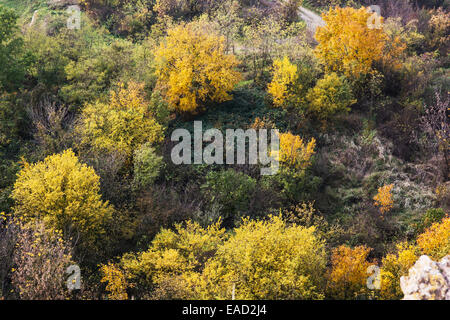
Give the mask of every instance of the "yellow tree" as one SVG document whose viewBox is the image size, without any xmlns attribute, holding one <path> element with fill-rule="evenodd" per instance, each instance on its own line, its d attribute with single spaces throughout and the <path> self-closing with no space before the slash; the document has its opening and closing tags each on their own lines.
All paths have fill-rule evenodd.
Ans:
<svg viewBox="0 0 450 320">
<path fill-rule="evenodd" d="M 354 299 L 359 295 L 367 293 L 366 281 L 368 276 L 367 272 L 368 268 L 371 264 L 367 261 L 367 257 L 371 250 L 371 249 L 364 246 L 358 246 L 353 249 L 343 245 L 333 250 L 331 260 L 332 266 L 327 278 L 328 278 L 327 288 L 331 296 L 337 299 Z"/>
<path fill-rule="evenodd" d="M 106 283 L 106 291 L 108 291 L 108 299 L 113 300 L 128 300 L 128 295 L 126 291 L 127 285 L 126 279 L 124 274 L 122 270 L 111 262 L 105 265 L 102 265 L 100 270 L 103 276 L 101 280 L 102 283 Z"/>
<path fill-rule="evenodd" d="M 320 119 L 324 120 L 337 113 L 344 113 L 350 111 L 349 106 L 357 102 L 353 97 L 351 87 L 343 76 L 339 77 L 336 73 L 329 73 L 331 74 L 326 74 L 324 78 L 319 80 L 314 88 L 310 89 L 307 95 L 307 99 L 309 103 L 309 109 Z"/>
<path fill-rule="evenodd" d="M 236 69 L 238 62 L 233 55 L 225 53 L 225 38 L 212 33 L 208 33 L 200 28 L 197 23 L 191 23 L 174 27 L 168 30 L 168 35 L 155 52 L 156 72 L 158 79 L 158 84 L 172 108 L 179 112 L 186 113 L 195 113 L 208 102 L 223 102 L 231 99 L 230 92 L 240 79 L 240 74 Z"/>
<path fill-rule="evenodd" d="M 220 227 L 220 221 L 205 228 L 202 227 L 196 222 L 187 221 L 186 223 L 175 225 L 175 230 L 164 229 L 155 237 L 148 250 L 137 254 L 127 254 L 122 257 L 120 264 L 126 275 L 128 284 L 135 287 L 136 291 L 140 294 L 146 294 L 149 288 L 156 289 L 160 296 L 167 299 L 169 294 L 176 299 L 184 298 L 189 290 L 187 286 L 186 279 L 191 277 L 191 275 L 203 269 L 206 261 L 213 256 L 216 251 L 218 246 L 222 243 L 226 236 L 224 229 Z M 109 277 L 104 277 L 105 281 L 108 281 L 111 289 L 118 286 L 114 284 L 117 278 Z"/>
<path fill-rule="evenodd" d="M 417 245 L 411 244 L 404 242 L 397 244 L 397 249 L 395 253 L 391 253 L 382 259 L 381 278 L 381 285 L 380 296 L 384 299 L 399 299 L 403 297 L 403 293 L 400 287 L 400 277 L 408 274 L 409 270 L 414 264 L 421 254 L 429 255 L 433 260 L 439 260 L 450 253 L 450 218 L 446 217 L 441 222 L 435 223 L 417 237 Z"/>
<path fill-rule="evenodd" d="M 104 226 L 111 216 L 113 209 L 108 203 L 101 200 L 100 191 L 100 181 L 93 168 L 79 162 L 72 150 L 67 150 L 62 153 L 47 157 L 44 161 L 33 164 L 24 163 L 24 167 L 19 173 L 11 196 L 16 202 L 15 213 L 23 217 L 25 221 L 42 220 L 48 227 L 63 231 L 64 236 L 71 237 L 75 240 L 79 238 L 85 242 L 94 240 L 105 233 Z"/>
<path fill-rule="evenodd" d="M 387 300 L 398 299 L 403 298 L 403 293 L 400 287 L 400 277 L 408 274 L 409 269 L 413 266 L 418 257 L 418 252 L 416 246 L 404 242 L 402 242 L 396 245 L 396 252 L 388 254 L 382 260 L 382 266 L 380 274 L 381 278 L 380 297 Z"/>
<path fill-rule="evenodd" d="M 162 141 L 163 137 L 163 126 L 158 123 L 148 101 L 146 100 L 143 85 L 138 83 L 130 82 L 127 87 L 120 82 L 117 91 L 111 91 L 109 102 L 105 103 L 100 101 L 85 106 L 82 112 L 80 125 L 78 129 L 82 137 L 82 141 L 101 151 L 118 151 L 130 156 L 134 150 L 142 144 L 147 143 L 156 143 Z"/>
<path fill-rule="evenodd" d="M 392 41 L 382 28 L 369 28 L 368 23 L 369 19 L 372 14 L 365 7 L 358 9 L 347 7 L 344 8 L 336 7 L 331 9 L 326 13 L 322 15 L 326 25 L 317 29 L 315 37 L 319 43 L 315 51 L 316 55 L 324 65 L 327 72 L 337 72 L 345 74 L 349 79 L 356 79 L 365 74 L 372 73 L 374 62 L 379 61 L 386 57 L 394 59 L 393 53 L 400 54 L 402 50 L 397 50 L 401 47 L 395 40 L 396 46 L 388 45 Z M 384 18 L 380 17 L 382 23 Z"/>
<path fill-rule="evenodd" d="M 378 191 L 377 195 L 375 195 L 373 199 L 374 201 L 374 205 L 379 207 L 380 210 L 382 215 L 385 213 L 389 212 L 393 207 L 394 203 L 393 199 L 392 194 L 391 192 L 394 186 L 395 185 L 391 184 L 379 188 Z"/>
<path fill-rule="evenodd" d="M 309 142 L 303 140 L 302 138 L 289 132 L 285 133 L 280 133 L 279 136 L 280 142 L 279 161 L 285 164 L 290 167 L 298 169 L 303 170 L 311 165 L 311 159 L 315 152 L 316 141 L 313 137 Z"/>
<path fill-rule="evenodd" d="M 430 228 L 426 229 L 424 233 L 418 236 L 417 241 L 418 247 L 421 249 L 422 253 L 428 255 L 437 261 L 450 253 L 450 218 L 446 217 L 439 223 L 434 223 Z"/>
<path fill-rule="evenodd" d="M 289 107 L 293 103 L 294 103 L 297 96 L 298 88 L 297 79 L 298 81 L 297 66 L 292 64 L 287 56 L 282 59 L 276 59 L 273 64 L 272 79 L 268 86 L 268 93 L 272 96 L 274 107 Z"/>
<path fill-rule="evenodd" d="M 241 226 L 235 229 L 231 237 L 219 247 L 215 257 L 208 262 L 201 276 L 195 281 L 191 280 L 200 299 L 231 299 L 234 286 L 236 299 L 320 299 L 324 297 L 321 286 L 326 263 L 325 242 L 317 235 L 315 226 L 308 228 L 296 225 L 289 225 L 278 216 L 271 216 L 266 221 L 257 221 L 244 219 Z"/>
</svg>

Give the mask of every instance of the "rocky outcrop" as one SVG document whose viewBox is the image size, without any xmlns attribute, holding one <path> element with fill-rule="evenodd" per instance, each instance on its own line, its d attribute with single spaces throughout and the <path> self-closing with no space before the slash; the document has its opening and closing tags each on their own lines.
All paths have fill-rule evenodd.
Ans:
<svg viewBox="0 0 450 320">
<path fill-rule="evenodd" d="M 400 285 L 404 295 L 404 300 L 450 300 L 450 254 L 443 258 L 439 263 L 432 260 L 427 256 L 423 254 L 409 270 L 409 275 L 400 278 Z"/>
</svg>

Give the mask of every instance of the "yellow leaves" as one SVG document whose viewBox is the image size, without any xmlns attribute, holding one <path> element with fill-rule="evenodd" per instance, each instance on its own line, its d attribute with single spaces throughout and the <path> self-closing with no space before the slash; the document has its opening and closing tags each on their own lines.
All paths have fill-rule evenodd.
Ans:
<svg viewBox="0 0 450 320">
<path fill-rule="evenodd" d="M 210 293 L 206 293 L 202 298 L 229 299 L 231 284 L 235 282 L 237 299 L 269 299 L 322 298 L 317 286 L 320 281 L 321 273 L 325 266 L 325 258 L 324 243 L 315 233 L 315 227 L 307 228 L 295 225 L 289 226 L 278 216 L 269 216 L 269 220 L 259 221 L 244 219 L 240 227 L 236 228 L 230 239 L 220 246 L 215 258 L 207 264 L 203 275 L 205 283 L 212 286 L 203 288 Z"/>
<path fill-rule="evenodd" d="M 225 54 L 225 39 L 215 34 L 208 34 L 194 23 L 174 27 L 168 30 L 168 34 L 165 40 L 155 52 L 156 71 L 159 86 L 165 95 L 166 99 L 173 109 L 180 112 L 195 113 L 206 103 L 210 101 L 217 102 L 223 102 L 231 99 L 230 92 L 240 79 L 240 75 L 235 69 L 238 63 L 234 56 Z"/>
<path fill-rule="evenodd" d="M 205 228 L 201 227 L 197 222 L 188 221 L 183 224 L 177 224 L 174 231 L 168 229 L 164 229 L 155 237 L 149 250 L 141 253 L 136 256 L 125 256 L 121 262 L 125 271 L 129 274 L 130 281 L 137 281 L 142 274 L 145 280 L 140 279 L 145 283 L 155 285 L 164 284 L 168 277 L 173 277 L 184 276 L 178 280 L 183 282 L 183 277 L 188 277 L 190 273 L 201 268 L 207 259 L 217 250 L 217 246 L 222 243 L 225 237 L 225 229 L 220 227 L 220 221 Z"/>
<path fill-rule="evenodd" d="M 383 299 L 400 299 L 403 295 L 400 286 L 400 277 L 407 274 L 409 270 L 418 258 L 416 246 L 403 242 L 396 245 L 396 253 L 392 253 L 383 258 L 380 276 L 381 276 L 381 281 L 380 294 Z"/>
<path fill-rule="evenodd" d="M 306 169 L 307 167 L 311 165 L 311 159 L 315 152 L 316 141 L 313 137 L 308 143 L 301 138 L 289 132 L 279 134 L 280 142 L 280 146 L 279 161 L 289 166 L 302 170 Z"/>
<path fill-rule="evenodd" d="M 327 13 L 322 15 L 326 25 L 317 29 L 315 37 L 319 43 L 316 49 L 315 54 L 325 66 L 326 72 L 338 72 L 343 74 L 352 79 L 357 79 L 362 75 L 367 74 L 372 72 L 373 63 L 383 58 L 388 51 L 391 55 L 390 59 L 399 54 L 402 49 L 396 50 L 398 43 L 390 44 L 396 48 L 386 48 L 389 42 L 389 38 L 386 34 L 383 29 L 372 29 L 367 26 L 367 21 L 371 15 L 366 8 L 355 9 L 350 7 L 341 8 L 338 7 L 330 9 Z M 384 20 L 381 16 L 381 24 Z"/>
<path fill-rule="evenodd" d="M 56 154 L 48 157 L 44 161 L 25 166 L 18 174 L 12 195 L 16 203 L 15 212 L 30 222 L 40 218 L 51 228 L 59 230 L 66 230 L 75 228 L 85 236 L 95 236 L 92 231 L 102 232 L 101 226 L 110 216 L 113 209 L 101 200 L 99 178 L 93 169 L 79 162 L 73 151 L 69 149 L 60 154 Z"/>
<path fill-rule="evenodd" d="M 380 210 L 382 215 L 385 213 L 390 211 L 393 207 L 394 203 L 391 192 L 394 186 L 395 185 L 391 184 L 379 188 L 378 191 L 377 195 L 373 198 L 374 202 L 374 205 L 380 207 Z"/>
<path fill-rule="evenodd" d="M 418 246 L 422 251 L 423 253 L 428 255 L 434 259 L 439 260 L 450 253 L 450 218 L 446 217 L 439 223 L 435 223 L 422 234 L 418 236 L 417 241 Z"/>
<path fill-rule="evenodd" d="M 364 293 L 366 289 L 367 271 L 368 268 L 371 264 L 367 261 L 367 257 L 371 250 L 371 249 L 364 246 L 358 246 L 353 249 L 343 245 L 333 250 L 331 259 L 332 265 L 331 271 L 328 275 L 328 289 L 333 297 L 337 299 L 352 299 L 356 298 L 358 294 Z"/>
<path fill-rule="evenodd" d="M 102 265 L 100 270 L 103 275 L 102 279 L 100 281 L 103 283 L 107 282 L 106 290 L 109 292 L 108 297 L 111 300 L 125 300 L 129 298 L 126 291 L 127 285 L 126 281 L 125 276 L 121 270 L 115 265 L 111 263 L 106 264 L 108 265 Z"/>
<path fill-rule="evenodd" d="M 310 89 L 307 95 L 310 110 L 320 119 L 326 119 L 335 114 L 340 112 L 344 113 L 350 110 L 349 106 L 357 102 L 353 97 L 352 91 L 350 86 L 346 81 L 344 77 L 339 77 L 335 72 L 328 74 L 326 74 L 324 78 L 319 80 L 318 81 L 314 88 Z"/>
<path fill-rule="evenodd" d="M 289 101 L 290 103 L 295 96 L 295 86 L 298 79 L 297 66 L 291 63 L 290 62 L 287 56 L 282 59 L 276 59 L 273 64 L 272 81 L 268 86 L 268 92 L 272 97 L 274 106 L 279 107 L 286 106 Z"/>
<path fill-rule="evenodd" d="M 225 229 L 221 228 L 219 222 L 204 229 L 193 221 L 177 226 L 175 231 L 164 229 L 156 237 L 148 251 L 135 255 L 128 255 L 122 258 L 121 264 L 131 282 L 158 287 L 158 292 L 175 290 L 171 297 L 183 297 L 189 293 L 187 298 L 208 299 L 230 299 L 232 283 L 236 285 L 236 299 L 265 299 L 324 298 L 318 287 L 326 264 L 324 242 L 316 233 L 315 227 L 307 228 L 295 225 L 288 226 L 281 217 L 271 216 L 267 220 L 255 221 L 248 219 L 243 219 L 242 223 L 229 234 L 225 234 Z"/>
<path fill-rule="evenodd" d="M 155 143 L 162 141 L 163 137 L 163 128 L 156 120 L 149 107 L 149 102 L 145 99 L 144 85 L 133 82 L 129 82 L 127 88 L 123 83 L 119 83 L 117 91 L 111 91 L 109 103 L 105 103 L 98 101 L 92 104 L 88 104 L 82 111 L 82 120 L 81 124 L 78 128 L 83 138 L 83 142 L 89 144 L 102 151 L 118 151 L 130 156 L 136 147 L 146 142 Z"/>
<path fill-rule="evenodd" d="M 408 274 L 409 270 L 417 260 L 421 254 L 429 255 L 433 260 L 439 260 L 450 253 L 450 218 L 446 217 L 439 223 L 435 223 L 417 238 L 417 246 L 404 242 L 397 244 L 396 253 L 387 255 L 382 261 L 381 278 L 381 289 L 380 294 L 383 299 L 398 299 L 404 297 L 400 287 L 400 277 Z"/>
</svg>

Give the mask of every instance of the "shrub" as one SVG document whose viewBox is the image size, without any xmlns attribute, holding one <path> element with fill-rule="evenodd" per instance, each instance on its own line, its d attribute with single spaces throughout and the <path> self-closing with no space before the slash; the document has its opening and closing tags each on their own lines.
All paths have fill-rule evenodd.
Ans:
<svg viewBox="0 0 450 320">
<path fill-rule="evenodd" d="M 353 98 L 352 89 L 344 77 L 339 77 L 336 73 L 326 74 L 323 79 L 318 80 L 316 86 L 308 91 L 307 97 L 310 111 L 319 119 L 325 120 L 336 114 L 350 112 L 350 106 L 357 101 Z"/>
<path fill-rule="evenodd" d="M 372 249 L 362 246 L 352 248 L 342 245 L 341 246 L 333 250 L 331 259 L 332 265 L 331 269 L 328 275 L 328 290 L 331 296 L 336 299 L 354 299 L 361 295 L 367 294 L 368 290 L 366 284 L 367 276 L 367 270 L 370 265 L 366 258 Z"/>
<path fill-rule="evenodd" d="M 71 247 L 64 241 L 61 232 L 46 228 L 42 222 L 33 222 L 23 227 L 18 235 L 16 249 L 14 253 L 14 266 L 11 279 L 12 285 L 20 299 L 31 300 L 60 300 L 67 299 L 69 296 L 65 281 L 66 275 L 66 269 L 71 263 Z"/>
<path fill-rule="evenodd" d="M 81 135 L 83 143 L 90 145 L 99 151 L 118 152 L 130 157 L 135 149 L 142 144 L 147 142 L 152 143 L 157 143 L 163 140 L 163 127 L 157 122 L 143 91 L 143 85 L 132 82 L 130 82 L 126 88 L 124 84 L 120 83 L 117 91 L 111 91 L 109 103 L 98 101 L 92 104 L 88 104 L 82 111 L 81 122 L 77 130 Z"/>
<path fill-rule="evenodd" d="M 154 148 L 153 148 L 147 143 L 142 146 L 135 152 L 134 157 L 134 180 L 136 184 L 139 188 L 144 188 L 150 186 L 158 178 L 161 169 L 163 165 L 163 157 L 157 155 Z"/>
<path fill-rule="evenodd" d="M 209 200 L 210 204 L 217 204 L 221 206 L 221 210 L 223 214 L 224 219 L 244 214 L 248 210 L 252 196 L 256 188 L 256 180 L 243 173 L 237 172 L 232 169 L 227 169 L 229 170 L 214 172 L 213 170 L 206 175 L 206 181 L 201 188 L 204 195 Z"/>
<path fill-rule="evenodd" d="M 289 132 L 279 134 L 280 142 L 279 161 L 289 167 L 301 170 L 304 170 L 311 165 L 312 156 L 316 153 L 315 152 L 316 141 L 313 137 L 308 143 L 301 138 Z"/>
<path fill-rule="evenodd" d="M 450 253 L 450 217 L 445 217 L 441 223 L 437 222 L 433 224 L 422 234 L 418 236 L 417 241 L 418 246 L 421 250 L 423 254 L 429 255 L 433 260 L 439 260 Z"/>
<path fill-rule="evenodd" d="M 416 247 L 407 243 L 403 242 L 396 245 L 396 253 L 391 253 L 382 259 L 382 266 L 380 274 L 381 278 L 380 297 L 387 300 L 403 298 L 403 293 L 400 287 L 400 277 L 408 274 L 409 270 L 414 264 L 418 258 Z"/>
<path fill-rule="evenodd" d="M 278 59 L 274 60 L 273 67 L 272 82 L 268 86 L 267 92 L 272 96 L 274 107 L 282 107 L 286 108 L 294 106 L 299 102 L 298 97 L 298 92 L 300 87 L 301 90 L 301 85 L 297 82 L 298 78 L 297 70 L 297 66 L 290 62 L 287 56 L 282 59 Z"/>
<path fill-rule="evenodd" d="M 62 231 L 66 238 L 72 237 L 75 243 L 80 237 L 82 242 L 92 242 L 105 232 L 104 225 L 111 216 L 113 208 L 101 200 L 99 178 L 93 169 L 79 162 L 72 150 L 67 150 L 62 153 L 47 157 L 44 161 L 33 164 L 25 163 L 23 168 L 19 173 L 12 195 L 17 204 L 14 208 L 15 213 L 23 217 L 25 221 L 34 221 L 43 220 L 47 226 Z"/>
<path fill-rule="evenodd" d="M 382 28 L 369 28 L 367 23 L 371 14 L 365 8 L 355 9 L 351 7 L 340 8 L 340 7 L 330 8 L 330 10 L 323 15 L 326 25 L 317 29 L 315 37 L 319 43 L 315 52 L 320 61 L 324 64 L 326 72 L 338 72 L 345 75 L 350 79 L 357 79 L 361 76 L 373 72 L 374 62 L 386 59 L 393 63 L 403 48 L 397 41 L 393 41 L 393 44 L 388 46 L 389 42 L 389 38 Z M 382 16 L 380 23 L 384 22 Z"/>
<path fill-rule="evenodd" d="M 255 299 L 323 299 L 322 282 L 326 261 L 324 242 L 315 232 L 315 227 L 306 228 L 298 225 L 287 226 L 281 217 L 271 216 L 266 221 L 255 221 L 244 219 L 241 226 L 235 229 L 231 237 L 220 246 L 214 258 L 208 262 L 200 278 L 192 280 L 197 290 L 198 298 L 205 299 L 231 299 L 233 285 L 234 285 L 236 299 L 250 300 Z"/>
</svg>

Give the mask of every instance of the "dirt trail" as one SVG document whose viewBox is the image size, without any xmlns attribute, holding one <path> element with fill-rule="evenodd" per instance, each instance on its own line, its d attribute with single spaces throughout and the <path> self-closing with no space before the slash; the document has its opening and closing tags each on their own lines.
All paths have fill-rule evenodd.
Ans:
<svg viewBox="0 0 450 320">
<path fill-rule="evenodd" d="M 299 10 L 299 14 L 300 18 L 306 22 L 307 26 L 310 30 L 314 32 L 318 26 L 324 26 L 325 24 L 324 20 L 318 15 L 310 10 L 300 6 Z"/>
</svg>

